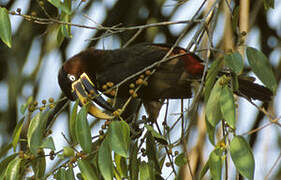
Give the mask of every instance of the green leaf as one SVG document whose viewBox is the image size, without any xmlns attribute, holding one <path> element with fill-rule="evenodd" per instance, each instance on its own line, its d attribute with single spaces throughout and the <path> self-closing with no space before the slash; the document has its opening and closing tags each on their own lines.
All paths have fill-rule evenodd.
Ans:
<svg viewBox="0 0 281 180">
<path fill-rule="evenodd" d="M 246 52 L 249 63 L 253 71 L 262 82 L 270 89 L 274 92 L 276 92 L 277 87 L 277 83 L 275 77 L 268 59 L 267 58 L 262 52 L 254 48 L 248 47 L 247 46 Z"/>
<path fill-rule="evenodd" d="M 149 165 L 148 163 L 142 161 L 140 164 L 140 180 L 149 180 L 156 179 L 152 176 L 151 175 L 151 169 L 152 169 Z"/>
<path fill-rule="evenodd" d="M 81 147 L 85 153 L 91 153 L 92 151 L 92 144 L 91 131 L 90 127 L 88 123 L 87 116 L 87 105 L 84 105 L 79 112 L 77 118 L 75 125 L 76 137 L 78 142 L 81 146 Z"/>
<path fill-rule="evenodd" d="M 71 26 L 66 24 L 64 26 L 63 24 L 58 26 L 57 39 L 58 46 L 62 46 L 61 45 L 65 37 L 68 38 L 72 38 L 71 30 Z M 60 16 L 61 21 L 70 23 L 71 21 L 71 15 L 65 13 L 61 13 L 61 18 Z"/>
<path fill-rule="evenodd" d="M 239 86 L 238 77 L 237 75 L 234 75 L 231 77 L 232 81 L 231 79 L 232 85 L 232 90 L 235 92 L 239 90 Z"/>
<path fill-rule="evenodd" d="M 27 137 L 28 145 L 30 149 L 31 152 L 36 155 L 37 153 L 37 149 L 42 145 L 43 137 L 46 126 L 46 125 L 50 112 L 48 111 L 43 112 L 45 113 L 39 112 L 32 118 L 28 128 Z"/>
<path fill-rule="evenodd" d="M 127 169 L 126 159 L 123 157 L 115 153 L 114 158 L 116 166 L 116 169 L 120 175 L 121 178 L 123 178 L 127 177 L 128 167 Z"/>
<path fill-rule="evenodd" d="M 239 16 L 240 8 L 239 6 L 236 6 L 233 11 L 232 22 L 232 28 L 233 32 L 237 32 L 237 28 L 239 20 Z"/>
<path fill-rule="evenodd" d="M 168 145 L 168 143 L 165 137 L 164 137 L 154 130 L 152 126 L 146 125 L 145 124 L 146 129 L 151 132 L 152 136 L 160 143 L 163 145 Z"/>
<path fill-rule="evenodd" d="M 76 125 L 75 126 L 77 117 L 77 112 L 79 101 L 78 97 L 77 100 L 76 100 L 74 105 L 72 109 L 71 115 L 69 123 L 69 131 L 71 139 L 75 144 L 77 141 L 76 134 L 74 133 L 76 133 L 75 129 Z"/>
<path fill-rule="evenodd" d="M 62 31 L 64 25 L 59 25 L 58 29 L 56 30 L 58 30 L 57 33 L 57 43 L 58 47 L 60 47 L 62 43 L 63 42 L 65 37 L 63 33 L 63 29 Z"/>
<path fill-rule="evenodd" d="M 71 32 L 71 26 L 69 25 L 63 25 L 62 27 L 61 25 L 61 30 L 64 37 L 70 38 L 72 37 Z M 63 13 L 62 12 L 61 19 L 62 21 L 67 22 L 69 23 L 71 20 L 71 16 L 67 14 Z"/>
<path fill-rule="evenodd" d="M 124 121 L 112 121 L 114 122 L 110 123 L 109 132 L 109 138 L 108 136 L 111 146 L 112 150 L 116 153 L 124 157 L 128 157 L 128 151 L 130 139 L 130 129 L 128 124 Z"/>
<path fill-rule="evenodd" d="M 274 8 L 274 0 L 264 0 L 264 4 L 265 10 L 267 10 L 271 8 Z"/>
<path fill-rule="evenodd" d="M 5 173 L 5 180 L 12 180 L 21 179 L 20 170 L 22 159 L 21 159 L 17 157 L 17 158 L 14 159 L 9 163 Z"/>
<path fill-rule="evenodd" d="M 69 167 L 66 171 L 66 180 L 75 180 L 75 178 L 73 168 L 71 168 Z"/>
<path fill-rule="evenodd" d="M 42 156 L 44 157 L 38 157 L 35 159 L 31 161 L 33 172 L 34 170 L 35 179 L 42 179 L 45 173 L 46 167 L 46 160 L 44 154 L 44 150 Z"/>
<path fill-rule="evenodd" d="M 231 128 L 235 129 L 236 115 L 235 101 L 234 100 L 233 93 L 227 85 L 226 85 L 222 88 L 220 98 L 220 104 L 222 116 L 223 118 Z"/>
<path fill-rule="evenodd" d="M 216 180 L 220 180 L 221 178 L 221 174 L 222 164 L 223 162 L 221 156 L 222 158 L 222 150 L 218 149 L 215 149 L 215 150 L 211 152 L 210 156 L 208 162 L 209 160 L 209 166 L 211 174 L 212 179 Z"/>
<path fill-rule="evenodd" d="M 146 143 L 146 153 L 148 158 L 148 162 L 150 162 L 154 164 L 154 166 L 155 170 L 159 173 L 161 173 L 161 170 L 158 159 L 159 159 L 158 156 L 156 148 L 155 140 L 151 133 L 148 130 L 147 134 Z"/>
<path fill-rule="evenodd" d="M 253 154 L 249 145 L 246 141 L 242 136 L 235 136 L 232 140 L 230 144 L 230 154 L 235 166 L 241 175 L 249 179 L 254 179 L 254 175 L 255 163 Z"/>
<path fill-rule="evenodd" d="M 48 2 L 49 2 L 57 8 L 62 11 L 66 13 L 67 14 L 71 14 L 71 0 L 64 0 L 64 3 L 60 1 L 62 0 L 48 0 Z"/>
<path fill-rule="evenodd" d="M 212 126 L 207 119 L 206 117 L 205 120 L 206 126 L 208 137 L 211 143 L 215 146 L 215 127 Z"/>
<path fill-rule="evenodd" d="M 134 144 L 132 143 L 130 147 L 130 151 L 129 166 L 129 170 L 131 179 L 134 180 L 138 179 L 139 169 L 139 160 L 137 159 L 138 153 L 138 142 L 137 140 Z"/>
<path fill-rule="evenodd" d="M 206 104 L 208 100 L 211 92 L 216 80 L 218 74 L 221 68 L 222 68 L 223 62 L 221 59 L 218 59 L 214 61 L 211 66 L 209 70 L 208 71 L 206 78 L 205 91 L 204 96 L 204 100 Z"/>
<path fill-rule="evenodd" d="M 33 101 L 33 96 L 29 96 L 26 103 L 21 105 L 20 110 L 21 114 L 23 114 L 23 116 L 27 108 Z"/>
<path fill-rule="evenodd" d="M 208 160 L 201 171 L 200 170 L 199 178 L 200 180 L 203 179 L 204 175 L 206 174 L 209 169 L 209 160 Z"/>
<path fill-rule="evenodd" d="M 13 132 L 12 139 L 12 143 L 14 151 L 15 153 L 17 145 L 17 144 L 19 140 L 21 132 L 23 126 L 24 118 L 26 117 L 23 117 L 17 124 Z"/>
<path fill-rule="evenodd" d="M 182 153 L 178 155 L 175 159 L 175 164 L 180 167 L 184 166 L 187 162 L 187 159 L 185 155 L 183 154 L 185 153 Z"/>
<path fill-rule="evenodd" d="M 53 151 L 55 151 L 55 147 L 54 142 L 52 137 L 48 137 L 44 139 L 41 146 L 40 147 L 45 149 L 49 149 Z"/>
<path fill-rule="evenodd" d="M 78 166 L 81 172 L 82 176 L 84 180 L 98 180 L 98 176 L 97 176 L 89 162 L 86 160 L 81 159 L 79 160 L 78 161 Z"/>
<path fill-rule="evenodd" d="M 69 129 L 71 137 L 74 142 L 77 141 L 75 128 L 76 126 L 77 115 L 79 102 L 79 100 L 78 98 L 75 102 L 71 112 L 71 115 L 69 125 Z"/>
<path fill-rule="evenodd" d="M 64 5 L 68 10 L 69 11 L 71 12 L 72 1 L 70 0 L 64 0 L 64 4 L 63 2 Z"/>
<path fill-rule="evenodd" d="M 4 42 L 10 49 L 12 45 L 12 40 L 11 25 L 10 20 L 7 9 L 0 7 L 0 37 L 3 42 Z"/>
<path fill-rule="evenodd" d="M 7 157 L 3 160 L 0 162 L 0 179 L 4 179 L 5 171 L 9 163 L 17 157 L 19 155 L 16 153 L 14 154 L 13 154 Z"/>
<path fill-rule="evenodd" d="M 37 149 L 41 146 L 42 142 L 43 134 L 42 121 L 41 123 L 42 119 L 41 117 L 43 113 L 39 112 L 31 119 L 28 130 L 27 135 L 28 147 L 29 145 L 30 150 L 33 154 L 37 154 Z"/>
<path fill-rule="evenodd" d="M 218 124 L 221 119 L 221 111 L 220 104 L 219 102 L 222 89 L 222 82 L 224 77 L 222 77 L 218 79 L 212 90 L 206 106 L 206 114 L 208 122 L 214 127 Z"/>
<path fill-rule="evenodd" d="M 161 159 L 159 165 L 160 163 L 160 169 L 162 170 L 166 157 L 166 155 L 164 155 Z"/>
<path fill-rule="evenodd" d="M 105 139 L 102 143 L 98 151 L 98 165 L 102 175 L 105 180 L 111 180 L 113 177 L 113 168 L 111 152 L 110 142 L 108 138 L 105 138 Z"/>
<path fill-rule="evenodd" d="M 59 169 L 54 176 L 55 179 L 58 180 L 67 180 L 66 177 L 66 172 L 65 168 L 59 168 Z"/>
<path fill-rule="evenodd" d="M 235 52 L 227 55 L 224 55 L 224 59 L 225 63 L 231 70 L 237 74 L 238 74 L 242 73 L 243 67 L 243 59 L 239 52 Z"/>
</svg>

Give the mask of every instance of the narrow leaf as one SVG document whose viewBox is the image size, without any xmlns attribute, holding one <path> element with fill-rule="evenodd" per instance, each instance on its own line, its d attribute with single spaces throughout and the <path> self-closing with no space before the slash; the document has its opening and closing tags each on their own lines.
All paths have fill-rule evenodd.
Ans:
<svg viewBox="0 0 281 180">
<path fill-rule="evenodd" d="M 35 178 L 38 179 L 42 179 L 45 173 L 46 167 L 46 160 L 44 154 L 43 155 L 42 153 L 43 157 L 36 158 L 36 159 L 31 161 L 32 168 L 34 172 Z"/>
<path fill-rule="evenodd" d="M 215 127 L 212 126 L 207 119 L 206 117 L 205 120 L 206 126 L 208 137 L 211 143 L 215 146 Z"/>
<path fill-rule="evenodd" d="M 222 87 L 223 76 L 219 79 L 218 79 L 212 90 L 206 106 L 206 113 L 207 119 L 212 126 L 214 127 L 218 124 L 221 119 L 221 114 L 220 103 L 219 103 Z"/>
<path fill-rule="evenodd" d="M 63 42 L 65 37 L 63 33 L 63 26 L 65 25 L 59 25 L 59 26 L 57 30 L 57 35 L 56 40 L 57 38 L 57 43 L 58 47 L 60 47 L 62 43 Z"/>
<path fill-rule="evenodd" d="M 9 163 L 5 173 L 5 179 L 8 180 L 12 180 L 21 179 L 20 170 L 22 159 L 18 158 L 13 159 L 10 163 Z"/>
<path fill-rule="evenodd" d="M 240 7 L 238 6 L 236 6 L 233 11 L 232 22 L 232 26 L 233 32 L 237 32 L 237 29 L 239 17 Z"/>
<path fill-rule="evenodd" d="M 161 171 L 162 170 L 166 157 L 166 155 L 164 155 L 161 159 L 159 164 L 160 166 Z"/>
<path fill-rule="evenodd" d="M 30 150 L 33 154 L 37 154 L 37 149 L 41 146 L 43 135 L 41 123 L 41 118 L 40 118 L 42 114 L 41 112 L 38 112 L 32 119 L 29 125 L 28 131 L 27 133 L 27 137 L 28 145 L 30 149 Z"/>
<path fill-rule="evenodd" d="M 61 0 L 48 0 L 48 2 L 49 2 L 57 8 L 62 11 L 68 14 L 71 14 L 71 1 L 69 0 L 65 0 L 64 4 L 63 2 L 62 4 Z"/>
<path fill-rule="evenodd" d="M 71 26 L 69 25 L 64 25 L 62 26 L 61 27 L 62 33 L 64 37 L 70 38 L 72 37 L 71 32 Z M 61 15 L 61 19 L 62 21 L 70 23 L 71 19 L 71 16 L 65 13 L 62 13 Z"/>
<path fill-rule="evenodd" d="M 76 128 L 75 128 L 77 140 L 84 152 L 89 153 L 93 152 L 92 151 L 92 144 L 91 131 L 90 127 L 88 123 L 87 116 L 87 106 L 83 106 L 79 112 L 77 118 L 75 125 Z"/>
<path fill-rule="evenodd" d="M 139 160 L 137 159 L 138 151 L 138 141 L 137 141 L 133 144 L 131 144 L 130 149 L 129 167 L 130 176 L 132 180 L 134 180 L 138 179 L 139 169 Z"/>
<path fill-rule="evenodd" d="M 212 152 L 211 153 L 209 159 L 209 166 L 211 174 L 212 179 L 216 180 L 220 180 L 221 179 L 221 175 L 222 163 L 223 162 L 221 158 L 222 154 L 222 150 L 218 149 L 216 149 Z"/>
<path fill-rule="evenodd" d="M 4 179 L 5 171 L 9 163 L 17 157 L 19 155 L 16 153 L 14 154 L 13 154 L 7 157 L 3 160 L 0 162 L 0 179 Z"/>
<path fill-rule="evenodd" d="M 3 42 L 4 42 L 10 49 L 12 45 L 12 41 L 11 26 L 10 20 L 7 9 L 0 7 L 0 37 Z"/>
<path fill-rule="evenodd" d="M 69 167 L 66 171 L 66 180 L 75 180 L 75 178 L 73 168 Z"/>
<path fill-rule="evenodd" d="M 125 158 L 117 154 L 115 154 L 114 157 L 115 162 L 116 166 L 116 168 L 118 172 L 119 173 L 121 178 L 123 178 L 127 177 L 127 173 L 128 169 L 127 167 L 126 160 Z"/>
<path fill-rule="evenodd" d="M 144 162 L 141 162 L 140 167 L 140 180 L 150 180 L 154 178 L 152 176 L 151 178 L 150 170 L 151 168 L 148 163 Z"/>
<path fill-rule="evenodd" d="M 74 143 L 77 142 L 76 136 L 75 133 L 76 133 L 75 129 L 76 125 L 75 125 L 77 117 L 77 112 L 79 101 L 78 97 L 77 100 L 76 100 L 74 105 L 72 109 L 71 115 L 69 123 L 69 130 L 71 138 Z"/>
<path fill-rule="evenodd" d="M 223 61 L 220 59 L 218 59 L 214 61 L 211 66 L 209 70 L 208 71 L 206 79 L 205 89 L 204 98 L 205 103 L 207 103 L 208 100 L 213 87 L 215 83 L 215 81 L 219 72 L 222 67 Z"/>
<path fill-rule="evenodd" d="M 22 128 L 23 127 L 24 117 L 17 123 L 17 124 L 13 132 L 12 139 L 13 139 L 12 142 L 13 148 L 15 153 L 17 145 L 17 144 L 19 140 Z"/>
<path fill-rule="evenodd" d="M 241 175 L 249 179 L 253 179 L 254 177 L 254 175 L 255 163 L 253 154 L 249 145 L 246 141 L 242 136 L 235 136 L 232 140 L 230 144 L 230 154 L 235 166 Z"/>
<path fill-rule="evenodd" d="M 97 176 L 89 162 L 85 160 L 81 159 L 79 160 L 78 161 L 78 166 L 81 172 L 82 176 L 84 180 L 98 180 L 98 176 Z"/>
<path fill-rule="evenodd" d="M 65 168 L 60 168 L 56 173 L 54 176 L 55 179 L 58 180 L 67 180 L 66 177 L 66 172 Z"/>
<path fill-rule="evenodd" d="M 49 149 L 55 151 L 55 147 L 54 142 L 52 137 L 48 137 L 44 139 L 41 146 L 39 147 Z"/>
<path fill-rule="evenodd" d="M 130 134 L 129 136 L 130 130 L 129 125 L 124 121 L 112 121 L 114 122 L 110 123 L 109 132 L 109 138 L 112 150 L 116 153 L 124 157 L 128 157 L 128 151 L 130 139 Z"/>
<path fill-rule="evenodd" d="M 223 118 L 231 128 L 235 129 L 236 113 L 235 103 L 234 101 L 233 92 L 231 92 L 230 88 L 226 85 L 222 88 L 220 98 L 220 104 L 222 116 Z"/>
<path fill-rule="evenodd" d="M 106 138 L 102 143 L 99 149 L 98 154 L 98 165 L 102 175 L 105 180 L 111 180 L 113 177 L 113 168 L 111 152 L 111 148 L 109 143 L 110 143 L 109 139 Z"/>
<path fill-rule="evenodd" d="M 231 54 L 229 54 L 224 56 L 225 63 L 231 70 L 237 74 L 240 74 L 242 72 L 243 68 L 243 59 L 239 52 L 235 52 Z"/>
<path fill-rule="evenodd" d="M 253 71 L 262 82 L 270 89 L 274 92 L 276 92 L 277 87 L 277 83 L 275 77 L 268 59 L 267 58 L 262 52 L 254 48 L 248 47 L 247 46 L 246 52 L 249 63 Z"/>
<path fill-rule="evenodd" d="M 64 26 L 63 24 L 58 26 L 57 38 L 57 42 L 58 46 L 61 46 L 62 43 L 65 38 L 66 36 L 66 38 L 70 38 L 72 37 L 71 32 L 71 26 L 66 24 Z M 70 23 L 71 21 L 71 15 L 70 15 L 66 13 L 62 12 L 60 17 L 61 21 Z"/>
<path fill-rule="evenodd" d="M 201 171 L 200 170 L 199 178 L 200 180 L 203 179 L 203 178 L 209 169 L 209 160 L 208 160 Z"/>
</svg>

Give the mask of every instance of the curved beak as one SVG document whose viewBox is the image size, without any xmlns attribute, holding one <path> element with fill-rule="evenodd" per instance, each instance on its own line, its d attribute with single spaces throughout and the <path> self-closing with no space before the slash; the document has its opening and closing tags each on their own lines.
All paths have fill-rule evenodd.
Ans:
<svg viewBox="0 0 281 180">
<path fill-rule="evenodd" d="M 84 105 L 88 103 L 88 98 L 89 98 L 103 108 L 111 112 L 114 112 L 114 110 L 108 102 L 104 100 L 97 90 L 95 89 L 95 85 L 93 84 L 89 78 L 86 73 L 83 73 L 78 80 L 72 83 L 72 93 L 74 97 L 79 98 L 81 104 Z M 104 119 L 112 119 L 115 117 L 105 113 L 91 102 L 92 101 L 89 101 L 90 105 L 88 111 L 90 114 L 97 118 Z"/>
</svg>

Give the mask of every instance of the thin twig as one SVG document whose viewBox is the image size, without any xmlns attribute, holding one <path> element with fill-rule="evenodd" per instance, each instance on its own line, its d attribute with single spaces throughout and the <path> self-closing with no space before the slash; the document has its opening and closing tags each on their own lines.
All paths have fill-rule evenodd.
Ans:
<svg viewBox="0 0 281 180">
<path fill-rule="evenodd" d="M 268 180 L 270 175 L 271 175 L 272 172 L 275 167 L 277 167 L 278 163 L 281 159 L 281 152 L 278 157 L 271 168 L 270 169 L 267 175 L 265 176 L 265 180 Z"/>
<path fill-rule="evenodd" d="M 119 32 L 134 30 L 143 29 L 152 27 L 163 26 L 173 25 L 180 24 L 199 23 L 203 21 L 199 19 L 197 20 L 190 20 L 170 21 L 166 21 L 157 23 L 153 23 L 149 24 L 136 26 L 126 27 L 107 27 L 99 25 L 98 26 L 98 27 L 84 25 L 73 23 L 62 21 L 56 19 L 50 18 L 41 18 L 34 16 L 27 15 L 21 14 L 15 14 L 15 12 L 9 12 L 9 14 L 16 16 L 20 16 L 29 21 L 31 21 L 38 24 L 57 24 L 68 25 L 76 27 L 89 29 L 100 30 L 104 30 L 121 31 Z"/>
</svg>

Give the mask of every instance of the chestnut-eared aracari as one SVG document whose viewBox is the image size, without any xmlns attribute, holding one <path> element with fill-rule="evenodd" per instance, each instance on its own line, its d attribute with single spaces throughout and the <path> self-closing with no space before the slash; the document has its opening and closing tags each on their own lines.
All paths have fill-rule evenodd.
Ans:
<svg viewBox="0 0 281 180">
<path fill-rule="evenodd" d="M 60 70 L 58 78 L 59 84 L 62 90 L 70 100 L 80 99 L 81 104 L 91 103 L 89 107 L 89 113 L 98 118 L 107 119 L 113 118 L 113 116 L 106 114 L 96 107 L 91 101 L 87 101 L 89 97 L 97 104 L 107 110 L 113 112 L 114 108 L 106 101 L 102 97 L 99 92 L 103 92 L 105 89 L 117 84 L 129 77 L 160 61 L 172 47 L 164 44 L 151 44 L 143 43 L 129 47 L 113 50 L 100 50 L 93 48 L 89 48 L 72 57 L 64 63 Z M 185 49 L 176 46 L 169 55 L 168 60 L 152 68 L 156 70 L 141 87 L 138 92 L 138 97 L 144 100 L 175 99 L 192 97 L 192 82 L 199 82 L 202 78 L 204 70 L 204 63 L 199 57 L 192 53 L 188 53 Z M 255 84 L 251 78 L 247 79 L 238 77 L 239 88 L 236 94 L 253 99 L 257 99 L 265 102 L 270 100 L 273 94 L 269 89 L 261 85 Z M 131 97 L 130 90 L 138 80 L 140 76 L 135 76 L 119 86 L 116 92 L 118 97 L 122 98 Z M 107 96 L 111 97 L 110 92 Z M 169 57 L 175 56 L 173 59 Z"/>
</svg>

